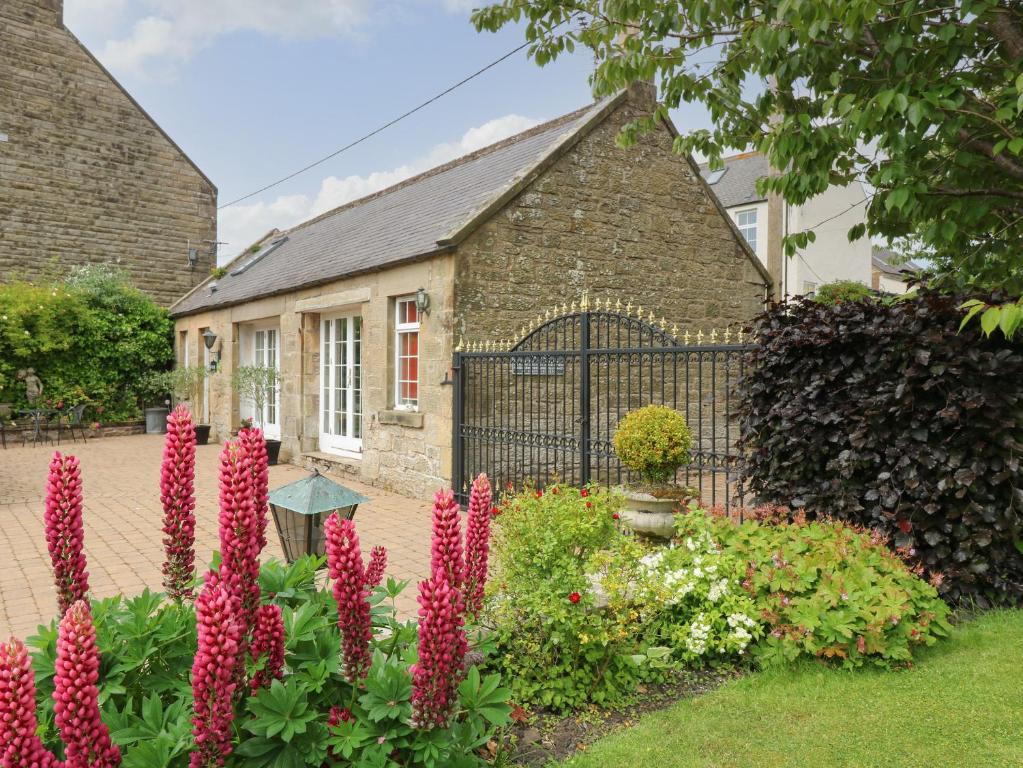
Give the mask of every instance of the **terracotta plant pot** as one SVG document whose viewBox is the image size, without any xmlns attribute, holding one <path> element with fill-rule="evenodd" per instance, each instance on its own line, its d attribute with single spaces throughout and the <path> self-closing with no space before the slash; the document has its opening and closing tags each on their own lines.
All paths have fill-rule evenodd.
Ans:
<svg viewBox="0 0 1023 768">
<path fill-rule="evenodd" d="M 621 487 L 626 502 L 621 515 L 622 522 L 638 534 L 655 538 L 670 539 L 674 535 L 675 515 L 683 509 L 693 497 L 693 489 L 672 484 L 662 485 L 636 485 Z"/>
</svg>

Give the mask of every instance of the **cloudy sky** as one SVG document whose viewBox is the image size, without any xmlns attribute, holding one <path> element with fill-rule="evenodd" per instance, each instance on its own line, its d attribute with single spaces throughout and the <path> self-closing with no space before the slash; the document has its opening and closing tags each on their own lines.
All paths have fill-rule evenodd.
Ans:
<svg viewBox="0 0 1023 768">
<path fill-rule="evenodd" d="M 372 130 L 518 46 L 524 39 L 520 30 L 477 34 L 469 22 L 469 11 L 481 0 L 65 0 L 65 22 L 218 186 L 222 205 L 292 172 Z M 287 183 L 220 211 L 221 258 L 235 254 L 272 227 L 283 228 L 583 105 L 590 100 L 587 78 L 593 63 L 584 50 L 541 69 L 520 53 L 443 99 L 370 140 Z M 696 109 L 675 119 L 690 126 L 706 124 L 706 115 Z"/>
</svg>

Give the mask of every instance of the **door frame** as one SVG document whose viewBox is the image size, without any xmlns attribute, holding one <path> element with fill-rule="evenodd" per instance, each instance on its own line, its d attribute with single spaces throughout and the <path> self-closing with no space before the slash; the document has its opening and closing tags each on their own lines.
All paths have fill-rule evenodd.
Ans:
<svg viewBox="0 0 1023 768">
<path fill-rule="evenodd" d="M 256 338 L 258 332 L 274 331 L 276 340 L 275 355 L 275 368 L 278 374 L 277 384 L 275 388 L 273 406 L 275 419 L 273 423 L 265 420 L 266 413 L 264 413 L 263 433 L 267 439 L 276 440 L 281 440 L 281 415 L 280 402 L 281 382 L 280 378 L 281 368 L 281 355 L 282 341 L 279 321 L 275 320 L 251 323 L 246 323 L 242 326 L 241 339 L 244 345 L 242 352 L 242 365 L 265 365 L 265 344 L 264 346 L 264 360 L 256 360 Z M 254 425 L 259 427 L 259 416 L 256 412 L 255 404 L 247 399 L 239 403 L 240 407 L 244 406 L 252 415 Z M 270 403 L 266 403 L 263 409 L 268 410 Z"/>
<path fill-rule="evenodd" d="M 317 414 L 319 451 L 352 458 L 362 458 L 364 430 L 364 377 L 363 373 L 364 357 L 362 346 L 363 340 L 363 318 L 361 308 L 321 314 L 320 319 L 319 409 Z M 359 345 L 358 388 L 355 381 L 354 366 L 348 365 L 348 383 L 345 388 L 348 404 L 354 402 L 357 388 L 359 393 L 359 437 L 335 435 L 324 429 L 327 413 L 333 425 L 338 410 L 336 401 L 337 389 L 334 378 L 338 372 L 334 357 L 336 350 L 336 339 L 331 338 L 329 348 L 327 344 L 326 329 L 329 323 L 333 333 L 337 320 L 358 320 L 359 336 L 357 341 L 355 335 L 356 324 L 350 321 L 346 326 L 346 343 L 351 354 L 356 341 Z M 346 413 L 346 427 L 349 433 L 355 431 L 355 415 L 350 405 Z"/>
</svg>

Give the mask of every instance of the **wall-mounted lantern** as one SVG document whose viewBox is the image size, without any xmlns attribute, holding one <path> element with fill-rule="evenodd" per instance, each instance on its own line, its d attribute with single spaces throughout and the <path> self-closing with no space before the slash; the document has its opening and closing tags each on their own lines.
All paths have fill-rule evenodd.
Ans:
<svg viewBox="0 0 1023 768">
<path fill-rule="evenodd" d="M 327 517 L 336 511 L 342 519 L 352 520 L 359 504 L 366 502 L 367 498 L 321 475 L 316 469 L 309 476 L 277 489 L 269 494 L 269 504 L 286 560 L 291 564 L 304 555 L 322 556 L 325 551 L 323 527 Z"/>
<path fill-rule="evenodd" d="M 416 292 L 415 297 L 416 308 L 419 315 L 429 314 L 430 301 L 430 297 L 424 288 L 420 287 Z"/>
<path fill-rule="evenodd" d="M 203 341 L 207 350 L 212 352 L 214 346 L 218 337 L 209 327 L 202 334 Z M 220 358 L 219 353 L 216 358 L 210 360 L 209 367 L 210 372 L 216 372 Z"/>
</svg>

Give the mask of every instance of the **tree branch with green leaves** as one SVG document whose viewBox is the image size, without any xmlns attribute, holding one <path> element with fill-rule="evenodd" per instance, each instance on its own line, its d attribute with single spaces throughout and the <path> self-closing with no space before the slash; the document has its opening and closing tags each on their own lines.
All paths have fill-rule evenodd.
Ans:
<svg viewBox="0 0 1023 768">
<path fill-rule="evenodd" d="M 764 153 L 777 173 L 758 182 L 761 193 L 778 193 L 791 205 L 800 205 L 832 186 L 861 181 L 872 187 L 865 224 L 851 229 L 850 240 L 867 236 L 883 239 L 908 257 L 925 258 L 933 265 L 932 284 L 949 291 L 1023 294 L 1023 4 L 1007 0 L 503 0 L 472 14 L 476 29 L 493 31 L 523 21 L 531 57 L 542 66 L 583 44 L 596 58 L 590 84 L 596 97 L 612 94 L 638 80 L 651 80 L 658 85 L 659 103 L 653 112 L 628 124 L 619 139 L 626 146 L 685 102 L 705 105 L 715 127 L 684 132 L 675 142 L 676 152 L 705 155 L 716 168 L 726 152 L 754 148 Z M 785 244 L 789 254 L 813 239 L 813 231 L 790 234 Z"/>
</svg>

